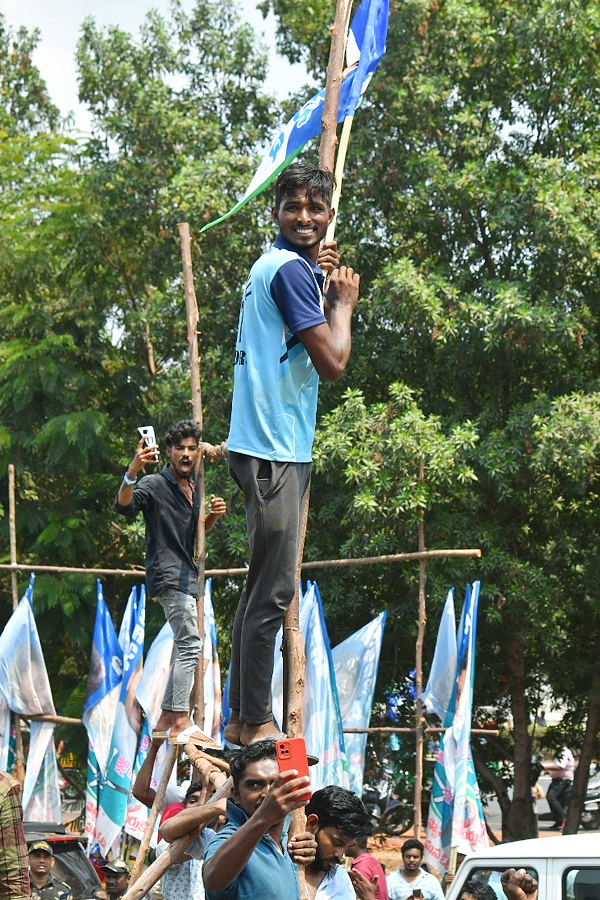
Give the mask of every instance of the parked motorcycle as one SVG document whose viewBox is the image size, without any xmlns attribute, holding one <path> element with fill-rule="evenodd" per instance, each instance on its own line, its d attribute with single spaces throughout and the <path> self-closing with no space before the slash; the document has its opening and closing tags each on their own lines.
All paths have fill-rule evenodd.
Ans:
<svg viewBox="0 0 600 900">
<path fill-rule="evenodd" d="M 370 785 L 365 785 L 363 790 L 362 799 L 370 815 L 374 833 L 381 833 L 391 836 L 398 836 L 405 832 L 412 824 L 414 818 L 413 805 L 395 795 L 395 785 L 391 779 L 384 777 L 377 782 Z"/>
</svg>

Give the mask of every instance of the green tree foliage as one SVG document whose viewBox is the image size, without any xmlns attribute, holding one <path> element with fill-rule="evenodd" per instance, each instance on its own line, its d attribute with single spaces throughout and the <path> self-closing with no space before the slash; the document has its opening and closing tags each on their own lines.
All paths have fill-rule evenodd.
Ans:
<svg viewBox="0 0 600 900">
<path fill-rule="evenodd" d="M 535 711 L 542 684 L 551 684 L 554 699 L 574 709 L 590 709 L 590 678 L 598 651 L 590 637 L 600 625 L 600 598 L 594 584 L 597 565 L 598 311 L 598 108 L 593 99 L 599 87 L 597 5 L 567 0 L 519 3 L 416 0 L 392 6 L 388 50 L 355 122 L 346 173 L 339 232 L 346 256 L 362 273 L 362 299 L 348 379 L 374 411 L 387 402 L 390 383 L 401 382 L 413 393 L 421 421 L 437 421 L 448 442 L 461 427 L 473 435 L 464 460 L 473 476 L 466 484 L 448 476 L 439 499 L 428 506 L 425 519 L 428 546 L 480 546 L 482 563 L 437 563 L 428 569 L 433 611 L 440 608 L 448 584 L 483 577 L 477 699 L 513 715 L 515 741 L 508 750 L 514 767 L 514 802 L 503 804 L 505 838 L 534 834 L 529 778 L 529 716 Z M 379 468 L 369 448 L 382 425 L 375 416 L 365 436 L 360 413 L 355 445 L 360 461 L 350 479 L 347 474 L 354 461 L 325 460 L 315 496 L 311 550 L 324 540 L 357 556 L 375 552 L 385 544 L 398 550 L 415 549 L 406 531 L 411 513 L 385 517 L 387 498 L 381 487 L 401 476 L 402 462 L 392 453 L 382 454 Z M 392 573 L 363 577 L 337 579 L 352 609 L 360 582 L 391 610 L 383 669 L 406 661 L 401 642 L 414 637 L 415 573 L 409 586 Z M 283 42 L 304 40 L 304 59 L 314 59 L 312 22 L 303 34 L 299 14 L 287 4 L 274 2 Z M 332 454 L 337 430 L 344 451 L 349 447 L 343 412 L 349 398 L 329 416 L 316 444 Z M 322 392 L 324 402 L 334 408 L 340 401 L 340 387 Z M 414 503 L 422 490 L 412 467 Z M 577 645 L 582 664 L 573 665 L 572 646 Z M 415 427 L 416 441 L 427 442 Z"/>
</svg>

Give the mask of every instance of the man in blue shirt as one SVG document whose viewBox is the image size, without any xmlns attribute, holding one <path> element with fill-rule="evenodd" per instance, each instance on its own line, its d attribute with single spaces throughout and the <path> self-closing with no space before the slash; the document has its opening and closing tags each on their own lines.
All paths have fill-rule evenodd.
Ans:
<svg viewBox="0 0 600 900">
<path fill-rule="evenodd" d="M 243 750 L 229 762 L 233 783 L 233 801 L 227 801 L 228 822 L 212 839 L 205 849 L 203 875 L 207 900 L 299 900 L 299 884 L 296 864 L 307 865 L 314 860 L 317 846 L 313 835 L 307 832 L 296 835 L 287 843 L 287 817 L 290 812 L 305 805 L 306 801 L 301 799 L 310 783 L 307 776 L 297 777 L 297 770 L 279 773 L 274 742 L 262 740 Z M 188 812 L 188 819 L 195 815 Z"/>
<path fill-rule="evenodd" d="M 243 292 L 235 354 L 234 388 L 228 450 L 230 473 L 244 493 L 250 557 L 246 583 L 233 625 L 229 700 L 232 714 L 224 735 L 229 742 L 245 744 L 281 736 L 272 719 L 270 691 L 275 637 L 294 594 L 301 511 L 309 486 L 319 378 L 338 380 L 346 368 L 351 348 L 351 318 L 358 299 L 359 277 L 351 268 L 340 267 L 335 242 L 320 247 L 334 214 L 331 204 L 333 174 L 309 164 L 295 163 L 284 170 L 277 179 L 272 214 L 279 231 L 275 244 L 254 264 Z M 327 316 L 324 309 L 322 269 L 331 274 L 327 297 Z"/>
</svg>

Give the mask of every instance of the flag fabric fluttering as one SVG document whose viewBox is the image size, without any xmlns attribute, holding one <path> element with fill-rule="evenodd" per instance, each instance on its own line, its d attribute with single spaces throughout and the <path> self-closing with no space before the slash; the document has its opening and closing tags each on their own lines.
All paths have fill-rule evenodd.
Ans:
<svg viewBox="0 0 600 900">
<path fill-rule="evenodd" d="M 363 0 L 351 23 L 348 44 L 351 49 L 352 67 L 345 72 L 340 92 L 337 121 L 341 121 L 354 113 L 373 73 L 386 50 L 386 40 L 389 11 L 389 0 Z M 303 105 L 277 135 L 268 150 L 244 195 L 227 213 L 203 226 L 200 233 L 224 221 L 237 212 L 248 202 L 264 190 L 301 151 L 306 143 L 320 134 L 325 96 L 324 88 Z"/>
<path fill-rule="evenodd" d="M 123 655 L 112 620 L 104 599 L 102 585 L 98 578 L 97 583 L 97 601 L 86 699 L 82 718 L 88 734 L 88 759 L 87 763 L 85 833 L 91 843 L 95 837 L 100 792 L 102 783 L 106 775 L 106 769 L 123 674 Z"/>
<path fill-rule="evenodd" d="M 137 750 L 133 773 L 134 780 L 147 756 L 151 741 L 151 735 L 160 715 L 161 706 L 169 675 L 174 644 L 172 627 L 166 622 L 150 647 L 144 661 L 143 671 L 135 691 L 135 695 L 145 715 Z M 128 801 L 125 832 L 140 841 L 143 836 L 148 818 L 148 808 L 130 794 Z M 152 785 L 155 789 L 162 774 L 167 753 L 167 746 L 165 742 L 158 750 L 152 777 Z M 151 841 L 151 847 L 156 847 L 156 831 Z M 175 782 L 175 768 L 171 774 Z"/>
<path fill-rule="evenodd" d="M 0 636 L 0 694 L 8 707 L 14 713 L 27 716 L 45 714 L 56 715 L 49 680 L 33 612 L 33 591 L 35 576 L 32 572 L 27 590 Z M 46 722 L 32 722 L 28 757 L 23 788 L 22 802 L 24 817 L 32 821 L 62 821 L 58 771 L 53 736 L 55 724 Z"/>
<path fill-rule="evenodd" d="M 221 679 L 218 653 L 216 623 L 212 601 L 212 579 L 208 578 L 205 582 L 204 601 L 204 656 L 205 664 L 204 687 L 204 724 L 202 729 L 205 734 L 211 735 L 217 743 L 221 742 L 220 726 L 221 714 Z"/>
<path fill-rule="evenodd" d="M 348 775 L 343 730 L 332 657 L 321 601 L 316 583 L 308 582 L 306 590 L 300 600 L 300 629 L 304 639 L 306 662 L 304 700 L 304 719 L 303 732 L 308 753 L 319 757 L 319 764 L 310 769 L 311 787 L 313 791 L 330 784 L 348 787 Z M 281 724 L 283 713 L 283 659 L 279 651 L 282 641 L 282 629 L 276 638 L 274 668 L 272 684 L 273 714 L 276 721 Z"/>
<path fill-rule="evenodd" d="M 457 648 L 456 625 L 454 601 L 454 589 L 450 588 L 439 625 L 435 649 L 429 676 L 426 687 L 421 696 L 421 700 L 429 711 L 435 713 L 443 723 L 455 683 L 457 659 Z"/>
<path fill-rule="evenodd" d="M 129 634 L 129 643 L 124 647 L 123 664 L 123 675 L 106 772 L 106 778 L 101 787 L 96 830 L 96 839 L 104 855 L 118 843 L 125 820 L 140 728 L 141 709 L 135 697 L 135 689 L 141 675 L 145 625 L 145 587 L 142 585 L 138 601 L 132 591 L 124 616 L 119 638 L 124 644 Z"/>
<path fill-rule="evenodd" d="M 476 629 L 480 581 L 467 588 L 457 636 L 457 663 L 453 689 L 445 715 L 444 724 L 446 728 L 437 753 L 427 827 L 425 850 L 425 860 L 441 873 L 448 872 L 452 847 L 470 852 L 489 846 L 470 746 L 472 704 L 475 661 Z"/>
<path fill-rule="evenodd" d="M 332 650 L 332 655 L 343 726 L 347 728 L 369 728 L 383 635 L 386 619 L 386 613 L 382 612 L 373 620 L 350 636 Z M 344 734 L 350 789 L 359 796 L 362 794 L 367 734 Z"/>
</svg>

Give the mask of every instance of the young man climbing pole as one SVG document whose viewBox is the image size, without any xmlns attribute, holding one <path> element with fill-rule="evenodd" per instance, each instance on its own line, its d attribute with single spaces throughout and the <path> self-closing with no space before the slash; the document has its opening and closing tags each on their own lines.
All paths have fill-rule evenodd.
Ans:
<svg viewBox="0 0 600 900">
<path fill-rule="evenodd" d="M 255 262 L 245 287 L 241 305 L 235 355 L 233 404 L 228 442 L 229 470 L 244 495 L 250 556 L 247 579 L 235 617 L 232 639 L 230 703 L 232 714 L 224 736 L 231 743 L 247 744 L 264 739 L 276 739 L 280 734 L 272 718 L 270 694 L 275 636 L 295 592 L 295 574 L 302 504 L 309 486 L 319 377 L 334 381 L 342 376 L 351 352 L 351 317 L 358 299 L 359 277 L 350 267 L 340 266 L 335 242 L 320 247 L 334 213 L 331 204 L 333 174 L 303 162 L 286 167 L 277 180 L 272 215 L 279 232 L 273 246 Z M 324 311 L 323 270 L 331 274 L 327 297 L 327 318 Z"/>
</svg>

